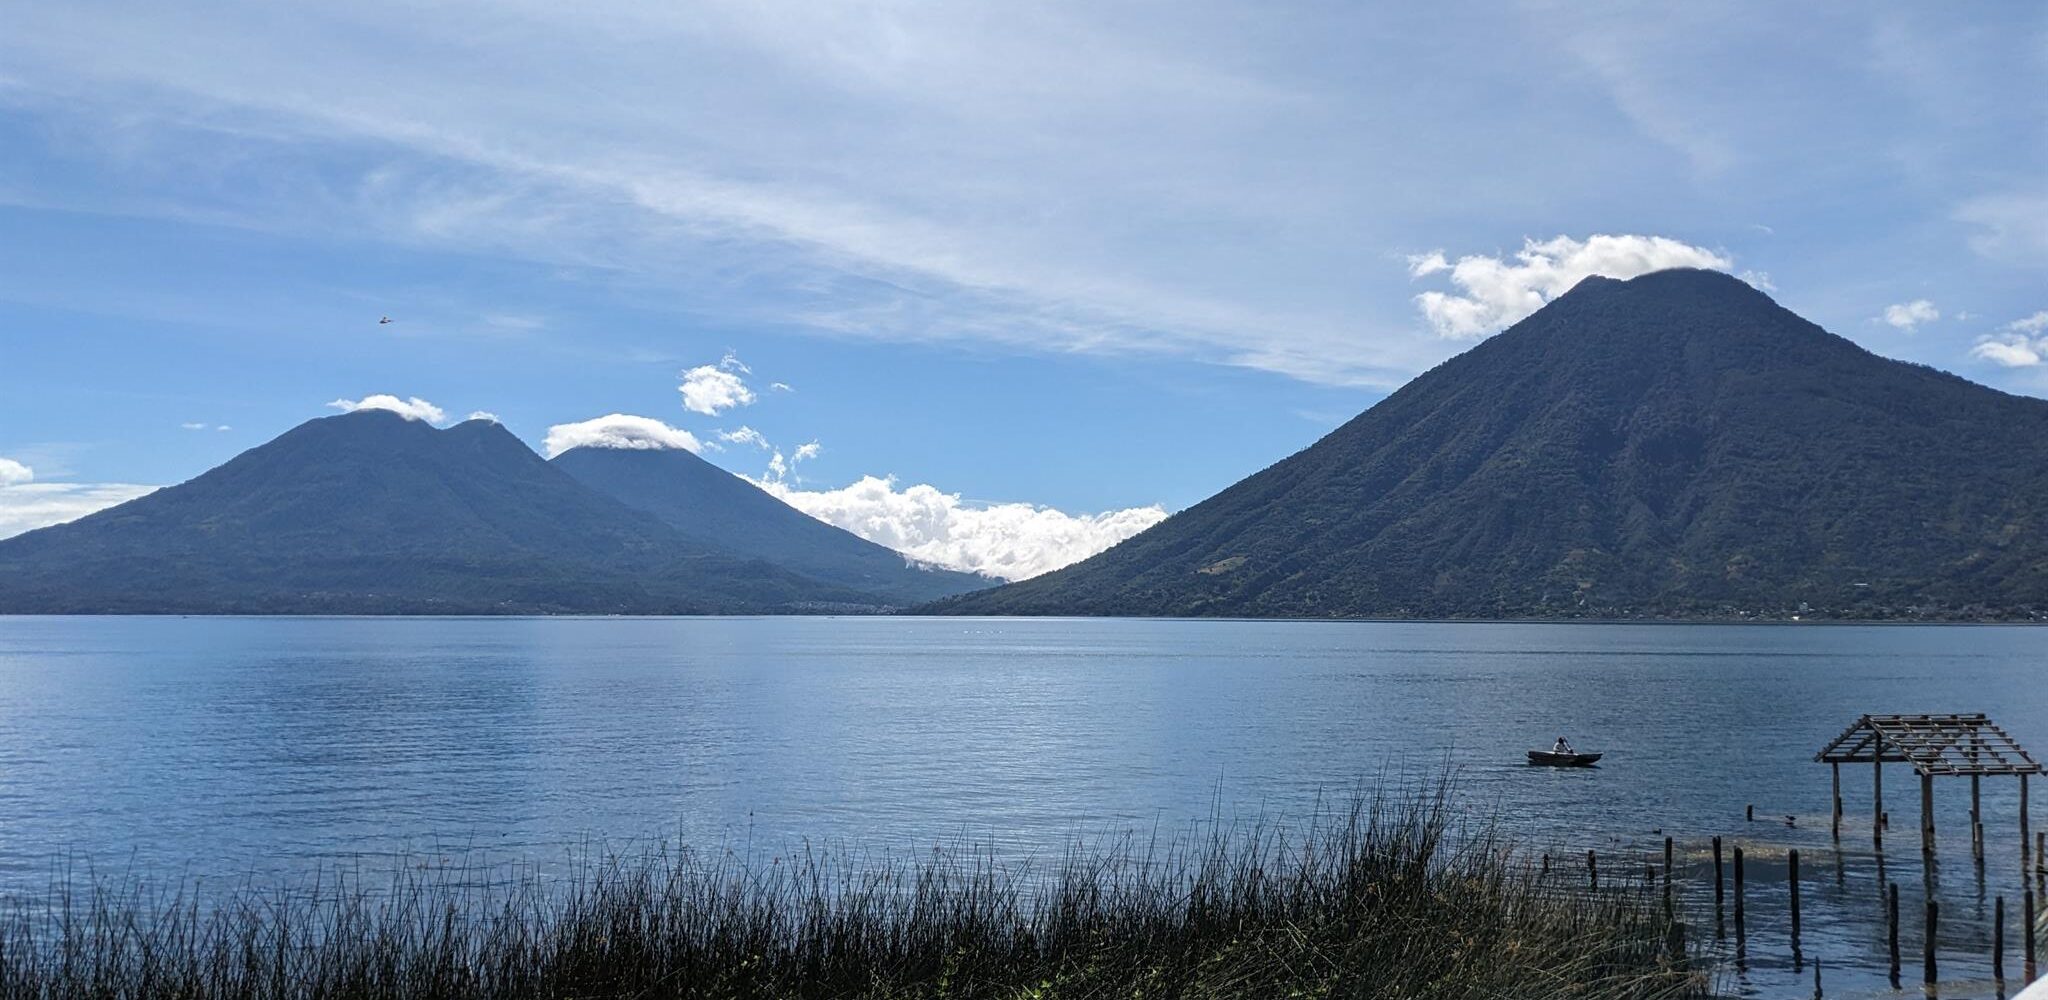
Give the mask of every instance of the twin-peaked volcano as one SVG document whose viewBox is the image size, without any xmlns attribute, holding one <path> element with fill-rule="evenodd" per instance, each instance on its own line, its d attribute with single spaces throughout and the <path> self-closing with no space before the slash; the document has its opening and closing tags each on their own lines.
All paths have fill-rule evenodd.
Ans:
<svg viewBox="0 0 2048 1000">
<path fill-rule="evenodd" d="M 0 612 L 389 613 L 700 613 L 882 607 L 924 597 L 820 580 L 735 546 L 685 536 L 657 517 L 594 491 L 549 463 L 493 421 L 475 420 L 442 430 L 383 411 L 363 411 L 308 422 L 197 478 L 76 521 L 0 541 Z"/>
<path fill-rule="evenodd" d="M 945 602 L 937 611 L 989 614 L 1470 617 L 1791 615 L 2025 617 L 2048 610 L 2048 402 L 1999 392 L 1929 368 L 1880 358 L 1796 316 L 1746 284 L 1720 273 L 1679 269 L 1621 281 L 1593 277 L 1510 329 L 1424 374 L 1310 447 L 1102 554 L 1053 574 Z"/>
</svg>

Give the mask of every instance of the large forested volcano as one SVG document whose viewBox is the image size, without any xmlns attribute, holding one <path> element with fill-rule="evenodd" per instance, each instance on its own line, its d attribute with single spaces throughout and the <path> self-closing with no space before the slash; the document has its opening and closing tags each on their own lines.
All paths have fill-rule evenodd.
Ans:
<svg viewBox="0 0 2048 1000">
<path fill-rule="evenodd" d="M 2048 401 L 2008 395 L 1926 367 L 1883 359 L 1804 320 L 1742 282 L 1719 273 L 1681 269 L 1623 281 L 1591 278 L 1520 323 L 1418 378 L 1315 444 L 1093 559 L 1036 579 L 943 602 L 945 613 L 1453 617 L 1643 616 L 2026 617 L 2048 612 Z"/>
</svg>

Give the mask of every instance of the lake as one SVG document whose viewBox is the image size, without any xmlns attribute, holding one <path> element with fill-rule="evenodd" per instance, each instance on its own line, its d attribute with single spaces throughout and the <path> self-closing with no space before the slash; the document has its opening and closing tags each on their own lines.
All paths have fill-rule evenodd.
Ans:
<svg viewBox="0 0 2048 1000">
<path fill-rule="evenodd" d="M 1887 768 L 1891 864 L 1881 877 L 1869 845 L 1869 769 L 1844 769 L 1849 821 L 1839 850 L 1827 834 L 1829 770 L 1811 755 L 1862 712 L 1986 711 L 2036 751 L 2048 751 L 2048 632 L 2028 627 L 1603 625 L 862 618 L 578 619 L 0 618 L 0 889 L 39 891 L 62 866 L 167 877 L 290 879 L 325 865 L 464 854 L 551 864 L 582 844 L 626 845 L 665 837 L 765 852 L 822 840 L 902 853 L 967 840 L 1022 858 L 1123 831 L 1175 830 L 1202 818 L 1297 817 L 1376 779 L 1424 783 L 1449 767 L 1466 802 L 1581 868 L 1588 847 L 1637 872 L 1670 832 L 1696 872 L 1706 836 L 1745 840 L 1761 861 L 1796 846 L 1809 855 L 1807 956 L 1826 955 L 1830 981 L 1869 988 L 1883 970 L 1880 879 L 1898 880 L 1913 911 L 1926 883 L 1917 847 L 1917 782 L 1905 767 Z M 1989 972 L 1983 922 L 1990 895 L 2019 893 L 2016 781 L 1984 783 L 1991 860 L 1980 877 L 1968 860 L 1966 780 L 1936 782 L 1944 849 L 1932 885 L 1957 914 L 1943 930 L 1956 997 Z M 1774 996 L 1803 975 L 1780 942 L 1784 885 L 1765 863 L 1755 876 L 1745 992 Z M 1562 735 L 1609 756 L 1596 770 L 1530 769 L 1521 755 Z"/>
</svg>

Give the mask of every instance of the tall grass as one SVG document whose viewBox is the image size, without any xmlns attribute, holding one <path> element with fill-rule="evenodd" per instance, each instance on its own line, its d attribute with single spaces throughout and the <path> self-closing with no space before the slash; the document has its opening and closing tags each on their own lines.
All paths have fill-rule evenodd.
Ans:
<svg viewBox="0 0 2048 1000">
<path fill-rule="evenodd" d="M 412 869 L 374 887 L 357 875 L 280 889 L 153 895 L 130 881 L 62 882 L 44 897 L 10 899 L 0 909 L 0 996 L 42 998 L 661 998 L 1051 998 L 1055 997 L 1666 998 L 1704 996 L 1706 984 L 1686 958 L 1672 954 L 1673 929 L 1660 901 L 1638 887 L 1589 892 L 1547 880 L 1488 828 L 1461 829 L 1441 793 L 1368 795 L 1293 830 L 1275 823 L 1212 827 L 1163 845 L 1131 837 L 1072 851 L 1046 867 L 1001 864 L 990 850 L 939 851 L 907 862 L 831 850 L 752 862 L 740 855 L 657 848 L 633 855 L 586 856 L 568 875 L 477 879 L 478 872 Z"/>
</svg>

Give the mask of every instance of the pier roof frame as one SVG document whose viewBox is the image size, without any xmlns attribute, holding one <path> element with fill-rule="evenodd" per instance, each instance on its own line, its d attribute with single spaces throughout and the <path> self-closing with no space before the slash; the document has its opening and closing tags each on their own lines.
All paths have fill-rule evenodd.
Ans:
<svg viewBox="0 0 2048 1000">
<path fill-rule="evenodd" d="M 1814 760 L 1829 763 L 1908 763 L 1922 776 L 1992 776 L 2041 774 L 2044 769 L 2012 736 L 1982 713 L 1963 714 L 1863 715 L 1818 753 Z"/>
</svg>

